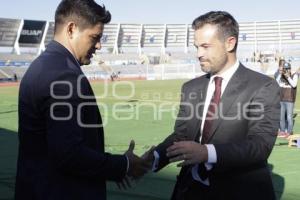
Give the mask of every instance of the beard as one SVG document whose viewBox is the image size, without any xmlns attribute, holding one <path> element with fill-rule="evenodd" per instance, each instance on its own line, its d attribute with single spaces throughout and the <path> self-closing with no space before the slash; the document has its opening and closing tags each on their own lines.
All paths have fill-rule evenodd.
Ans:
<svg viewBox="0 0 300 200">
<path fill-rule="evenodd" d="M 210 73 L 211 69 L 209 66 L 201 65 L 201 70 L 206 73 Z"/>
<path fill-rule="evenodd" d="M 93 57 L 93 53 L 88 53 L 87 55 L 80 60 L 80 64 L 83 65 L 89 65 L 91 62 L 91 58 Z"/>
<path fill-rule="evenodd" d="M 90 59 L 86 59 L 84 62 L 84 65 L 88 65 L 92 62 L 91 61 Z"/>
<path fill-rule="evenodd" d="M 206 61 L 200 61 L 201 70 L 206 73 L 211 73 L 212 69 L 211 62 L 208 60 L 204 60 Z"/>
<path fill-rule="evenodd" d="M 210 60 L 209 59 L 200 61 L 201 70 L 206 73 L 215 74 L 216 74 L 223 69 L 226 64 L 228 60 L 229 59 L 225 56 L 223 56 L 218 59 L 214 59 Z"/>
<path fill-rule="evenodd" d="M 86 57 L 82 59 L 79 61 L 80 66 L 85 65 L 89 65 L 91 63 L 91 59 L 88 57 Z"/>
</svg>

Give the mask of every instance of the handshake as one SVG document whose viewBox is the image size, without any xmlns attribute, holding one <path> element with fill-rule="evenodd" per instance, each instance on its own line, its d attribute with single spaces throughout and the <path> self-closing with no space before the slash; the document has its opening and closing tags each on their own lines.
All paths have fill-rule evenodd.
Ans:
<svg viewBox="0 0 300 200">
<path fill-rule="evenodd" d="M 130 181 L 129 179 L 133 180 L 137 180 L 144 176 L 148 171 L 152 169 L 154 158 L 153 152 L 155 147 L 153 146 L 139 158 L 133 151 L 135 147 L 135 143 L 132 139 L 131 141 L 128 149 L 125 153 L 128 159 L 129 164 L 129 168 L 128 169 L 127 174 L 122 181 L 116 183 L 120 190 L 121 188 L 126 189 L 131 187 Z"/>
</svg>

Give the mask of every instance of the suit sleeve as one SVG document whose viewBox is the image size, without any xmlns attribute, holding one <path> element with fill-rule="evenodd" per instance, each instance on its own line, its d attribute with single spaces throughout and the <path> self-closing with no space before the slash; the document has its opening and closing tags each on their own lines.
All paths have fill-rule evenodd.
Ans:
<svg viewBox="0 0 300 200">
<path fill-rule="evenodd" d="M 188 109 L 188 105 L 186 101 L 186 95 L 187 95 L 186 91 L 186 87 L 185 83 L 182 87 L 181 92 L 181 99 L 180 103 L 179 110 L 175 124 L 173 133 L 166 138 L 163 142 L 159 144 L 155 150 L 156 150 L 159 155 L 159 161 L 157 169 L 154 171 L 158 171 L 168 164 L 169 164 L 169 159 L 166 155 L 166 149 L 174 143 L 175 141 L 186 140 L 186 115 L 187 117 L 189 112 Z"/>
<path fill-rule="evenodd" d="M 246 139 L 237 143 L 231 143 L 215 144 L 216 154 L 217 152 L 217 162 L 214 168 L 215 171 L 225 171 L 229 169 L 254 165 L 258 163 L 265 163 L 271 152 L 276 139 L 279 125 L 280 111 L 280 97 L 278 84 L 273 80 L 265 84 L 254 94 L 252 99 L 248 108 L 248 130 Z"/>
<path fill-rule="evenodd" d="M 67 80 L 71 83 L 70 85 L 64 84 L 56 84 L 52 92 L 55 95 L 50 95 L 47 100 L 43 101 L 43 105 L 46 121 L 48 150 L 51 163 L 55 168 L 63 173 L 88 179 L 103 180 L 110 180 L 117 181 L 122 179 L 126 175 L 127 163 L 127 158 L 123 155 L 114 155 L 95 150 L 87 146 L 85 141 L 84 132 L 86 135 L 86 129 L 79 125 L 77 118 L 78 114 L 77 109 L 83 101 L 77 94 L 77 79 L 78 75 L 71 73 L 66 73 L 61 75 L 59 79 L 63 80 Z M 70 97 L 61 99 L 53 96 L 60 96 L 60 97 L 69 95 Z"/>
</svg>

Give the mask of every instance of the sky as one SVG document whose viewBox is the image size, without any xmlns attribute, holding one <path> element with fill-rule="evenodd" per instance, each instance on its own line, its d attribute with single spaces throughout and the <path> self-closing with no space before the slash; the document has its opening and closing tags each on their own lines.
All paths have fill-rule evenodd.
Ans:
<svg viewBox="0 0 300 200">
<path fill-rule="evenodd" d="M 100 4 L 104 4 L 111 13 L 113 23 L 149 23 L 153 24 L 157 23 L 162 24 L 166 23 L 177 24 L 188 24 L 192 23 L 193 19 L 206 12 L 213 10 L 224 10 L 229 12 L 240 22 L 264 21 L 275 20 L 300 19 L 299 9 L 300 7 L 300 0 L 234 0 L 185 0 L 181 1 L 171 0 L 95 0 Z M 54 16 L 55 10 L 60 1 L 61 0 L 0 0 L 0 8 L 1 6 L 0 18 L 15 18 L 20 19 L 43 20 L 54 21 Z"/>
</svg>

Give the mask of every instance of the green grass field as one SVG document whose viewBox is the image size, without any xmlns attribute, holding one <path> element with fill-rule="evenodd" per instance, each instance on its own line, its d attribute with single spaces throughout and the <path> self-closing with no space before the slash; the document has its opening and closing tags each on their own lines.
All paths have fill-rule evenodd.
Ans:
<svg viewBox="0 0 300 200">
<path fill-rule="evenodd" d="M 93 88 L 96 95 L 102 96 L 98 100 L 102 115 L 106 122 L 105 129 L 105 135 L 106 151 L 114 153 L 123 153 L 128 147 L 130 140 L 134 139 L 136 143 L 135 152 L 140 155 L 153 145 L 157 144 L 170 134 L 173 128 L 174 122 L 177 112 L 180 90 L 183 80 L 172 80 L 168 81 L 133 81 L 131 86 L 123 82 L 119 82 L 109 83 L 105 90 L 105 83 L 93 83 Z M 17 111 L 18 87 L 15 86 L 11 87 L 0 87 L 0 200 L 8 200 L 13 199 L 15 171 L 16 167 L 17 145 Z M 300 149 L 294 148 L 289 148 L 285 139 L 277 139 L 274 149 L 269 159 L 270 168 L 272 169 L 273 180 L 278 199 L 293 200 L 300 199 L 300 187 L 297 182 L 300 177 Z M 156 199 L 169 199 L 175 182 L 175 178 L 179 169 L 174 165 L 170 165 L 158 173 L 149 174 L 135 184 L 133 188 L 126 191 L 119 191 L 113 182 L 108 184 L 108 199 L 114 200 L 141 199 L 145 200 Z M 300 134 L 300 121 L 298 116 L 295 121 L 294 132 Z M 296 104 L 296 113 L 300 108 L 300 92 L 298 92 L 298 100 Z M 164 111 L 158 116 L 156 110 Z M 116 98 L 116 95 L 121 97 L 130 96 L 129 98 Z"/>
</svg>

